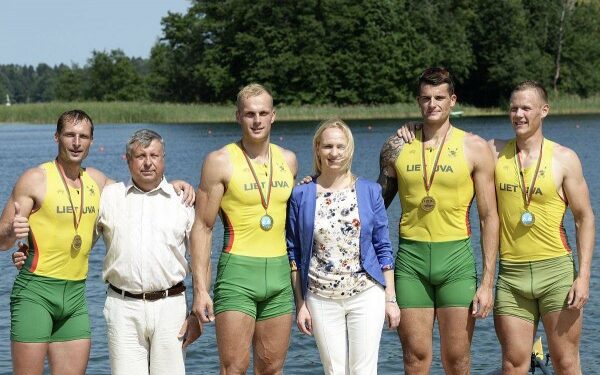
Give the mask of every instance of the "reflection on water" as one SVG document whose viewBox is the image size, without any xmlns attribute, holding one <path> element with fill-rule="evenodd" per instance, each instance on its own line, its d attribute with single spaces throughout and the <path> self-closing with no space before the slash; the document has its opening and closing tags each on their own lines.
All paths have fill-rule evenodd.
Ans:
<svg viewBox="0 0 600 375">
<path fill-rule="evenodd" d="M 86 164 L 100 169 L 117 180 L 128 179 L 128 172 L 124 158 L 124 145 L 130 135 L 139 128 L 147 127 L 157 131 L 165 138 L 167 157 L 167 178 L 184 179 L 197 186 L 202 160 L 207 153 L 227 143 L 239 139 L 239 130 L 236 124 L 193 125 L 131 124 L 127 125 L 102 125 L 96 127 L 91 151 Z M 2 172 L 0 183 L 0 200 L 3 206 L 17 178 L 26 169 L 54 157 L 56 153 L 56 145 L 53 141 L 54 126 L 32 125 L 0 125 L 0 156 Z M 588 184 L 592 192 L 592 204 L 598 213 L 600 206 L 600 196 L 592 190 L 600 184 L 600 169 L 596 164 L 599 141 L 598 129 L 593 126 L 600 121 L 598 116 L 550 117 L 544 126 L 547 137 L 575 150 L 581 158 Z M 101 240 L 92 251 L 87 287 L 88 300 L 93 330 L 93 342 L 88 374 L 110 374 L 104 321 L 102 315 L 105 293 L 105 288 L 101 280 L 102 260 L 105 250 Z M 356 174 L 375 180 L 378 172 L 378 152 L 385 139 L 394 132 L 400 121 L 364 121 L 350 123 L 355 137 L 356 147 L 353 170 Z M 598 330 L 600 326 L 599 276 L 593 273 L 591 284 L 591 298 L 586 308 L 581 348 L 583 373 L 597 373 L 600 365 L 600 348 Z M 317 123 L 275 123 L 272 141 L 296 152 L 300 163 L 299 176 L 311 173 L 310 143 Z M 9 295 L 16 272 L 10 263 L 10 252 L 0 254 L 0 273 L 3 281 L 0 290 L 0 374 L 11 374 L 9 332 Z M 500 366 L 500 350 L 494 332 L 492 318 L 477 322 L 473 343 L 472 374 L 485 374 Z M 288 374 L 313 374 L 322 372 L 318 353 L 313 339 L 299 334 L 295 327 L 285 369 Z M 208 325 L 204 334 L 187 352 L 187 368 L 189 373 L 218 374 L 218 362 L 213 325 Z M 463 118 L 454 121 L 454 125 L 488 138 L 508 138 L 512 135 L 507 118 Z M 385 330 L 382 337 L 379 372 L 383 374 L 402 374 L 401 350 L 396 333 Z M 388 211 L 392 242 L 397 243 L 397 225 L 400 213 L 399 205 L 396 200 Z M 436 333 L 432 374 L 443 374 L 439 356 L 439 341 Z M 215 231 L 213 258 L 215 263 L 221 245 L 222 227 L 218 226 Z M 573 221 L 570 213 L 565 220 L 567 232 L 574 236 Z M 475 224 L 473 228 L 473 244 L 479 243 L 479 227 Z M 477 224 L 475 207 L 472 211 L 471 222 Z M 481 259 L 478 246 L 475 245 L 477 262 Z M 598 270 L 598 260 L 594 259 L 593 270 Z M 570 238 L 571 246 L 575 245 L 574 238 Z"/>
</svg>

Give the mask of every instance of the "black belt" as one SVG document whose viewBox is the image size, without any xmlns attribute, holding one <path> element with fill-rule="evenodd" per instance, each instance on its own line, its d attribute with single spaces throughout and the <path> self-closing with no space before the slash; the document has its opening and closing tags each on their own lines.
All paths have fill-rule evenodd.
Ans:
<svg viewBox="0 0 600 375">
<path fill-rule="evenodd" d="M 168 289 L 160 291 L 147 292 L 138 294 L 125 291 L 118 288 L 111 284 L 108 284 L 110 288 L 122 296 L 137 299 L 147 300 L 151 301 L 160 299 L 180 294 L 184 292 L 186 288 L 183 282 L 179 282 L 179 283 Z"/>
</svg>

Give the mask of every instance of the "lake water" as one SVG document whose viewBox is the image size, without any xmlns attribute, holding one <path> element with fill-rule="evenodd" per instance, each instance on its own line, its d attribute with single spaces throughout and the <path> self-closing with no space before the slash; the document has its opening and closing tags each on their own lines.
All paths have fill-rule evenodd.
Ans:
<svg viewBox="0 0 600 375">
<path fill-rule="evenodd" d="M 111 125 L 96 126 L 94 144 L 85 165 L 97 167 L 113 178 L 119 180 L 128 179 L 129 174 L 124 158 L 124 144 L 134 131 L 141 128 L 150 128 L 157 131 L 165 138 L 167 158 L 166 174 L 168 179 L 184 179 L 197 186 L 202 160 L 207 153 L 225 144 L 239 139 L 239 127 L 235 124 L 181 124 L 177 125 L 145 124 Z M 56 156 L 56 145 L 53 141 L 54 125 L 2 124 L 0 128 L 0 203 L 4 205 L 18 176 L 26 169 Z M 592 203 L 596 213 L 600 212 L 600 194 L 593 192 L 600 185 L 600 169 L 597 164 L 600 141 L 600 116 L 550 116 L 544 125 L 544 132 L 547 137 L 575 150 L 580 156 L 589 187 L 592 191 Z M 88 374 L 110 374 L 104 321 L 102 314 L 106 288 L 101 279 L 102 258 L 106 249 L 100 240 L 91 254 L 87 291 L 93 334 Z M 350 123 L 355 139 L 356 147 L 353 171 L 357 174 L 375 181 L 378 174 L 378 156 L 380 148 L 387 137 L 395 132 L 399 121 L 360 121 Z M 600 294 L 600 278 L 597 272 L 600 260 L 596 257 L 593 262 L 590 299 L 585 310 L 581 347 L 583 371 L 587 374 L 600 373 Z M 311 140 L 317 122 L 304 123 L 275 123 L 272 141 L 296 152 L 299 162 L 299 177 L 311 173 Z M 9 297 L 16 272 L 10 260 L 10 252 L 2 252 L 0 258 L 0 375 L 11 374 L 9 330 Z M 491 317 L 477 322 L 472 349 L 472 374 L 486 374 L 500 366 L 500 351 Z M 294 326 L 285 368 L 286 374 L 320 374 L 322 369 L 313 338 L 300 335 Z M 213 325 L 208 325 L 203 336 L 188 349 L 186 363 L 189 374 L 218 374 L 218 359 Z M 455 119 L 454 125 L 487 138 L 510 138 L 512 133 L 507 117 Z M 379 374 L 402 374 L 402 356 L 398 338 L 395 332 L 385 330 L 382 337 L 379 366 Z M 397 227 L 400 211 L 397 199 L 388 210 L 392 242 L 397 245 Z M 439 353 L 439 341 L 436 333 L 432 374 L 443 374 Z M 222 244 L 222 228 L 219 224 L 215 231 L 213 265 L 217 258 Z M 575 245 L 573 219 L 569 213 L 564 221 L 573 247 Z M 473 244 L 479 243 L 479 225 L 473 225 Z M 472 223 L 476 223 L 476 209 L 472 208 Z M 480 249 L 476 244 L 476 258 L 480 264 Z"/>
</svg>

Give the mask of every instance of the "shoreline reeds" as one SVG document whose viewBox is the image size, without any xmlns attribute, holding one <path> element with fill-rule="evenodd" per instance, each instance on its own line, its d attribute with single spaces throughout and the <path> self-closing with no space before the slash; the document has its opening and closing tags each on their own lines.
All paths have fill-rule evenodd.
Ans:
<svg viewBox="0 0 600 375">
<path fill-rule="evenodd" d="M 231 123 L 235 121 L 235 105 L 191 104 L 136 102 L 49 102 L 43 103 L 15 104 L 11 106 L 0 106 L 0 123 L 28 123 L 53 124 L 58 116 L 64 111 L 77 108 L 86 111 L 97 124 L 108 123 Z M 327 118 L 338 117 L 348 120 L 367 120 L 417 118 L 421 116 L 415 103 L 397 103 L 397 104 L 341 106 L 331 105 L 306 105 L 302 106 L 286 105 L 277 105 L 277 116 L 279 121 L 320 121 Z M 550 97 L 551 113 L 567 115 L 582 114 L 600 114 L 600 95 L 587 98 L 566 95 Z M 507 114 L 499 108 L 479 108 L 463 105 L 455 109 L 463 112 L 461 117 L 494 116 Z"/>
</svg>

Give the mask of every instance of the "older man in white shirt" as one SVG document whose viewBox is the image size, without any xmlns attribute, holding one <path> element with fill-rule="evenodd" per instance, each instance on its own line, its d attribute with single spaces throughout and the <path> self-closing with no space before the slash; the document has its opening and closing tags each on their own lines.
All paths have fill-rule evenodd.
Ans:
<svg viewBox="0 0 600 375">
<path fill-rule="evenodd" d="M 103 269 L 103 279 L 109 285 L 103 314 L 107 324 L 110 361 L 113 374 L 151 374 L 184 374 L 185 347 L 193 342 L 201 333 L 201 328 L 195 316 L 187 314 L 184 280 L 190 269 L 186 257 L 189 235 L 194 219 L 194 209 L 184 205 L 164 176 L 164 142 L 161 136 L 153 131 L 144 129 L 136 132 L 127 143 L 126 150 L 127 159 L 132 179 L 129 184 L 117 183 L 106 187 L 102 194 L 97 228 L 107 246 Z"/>
</svg>

